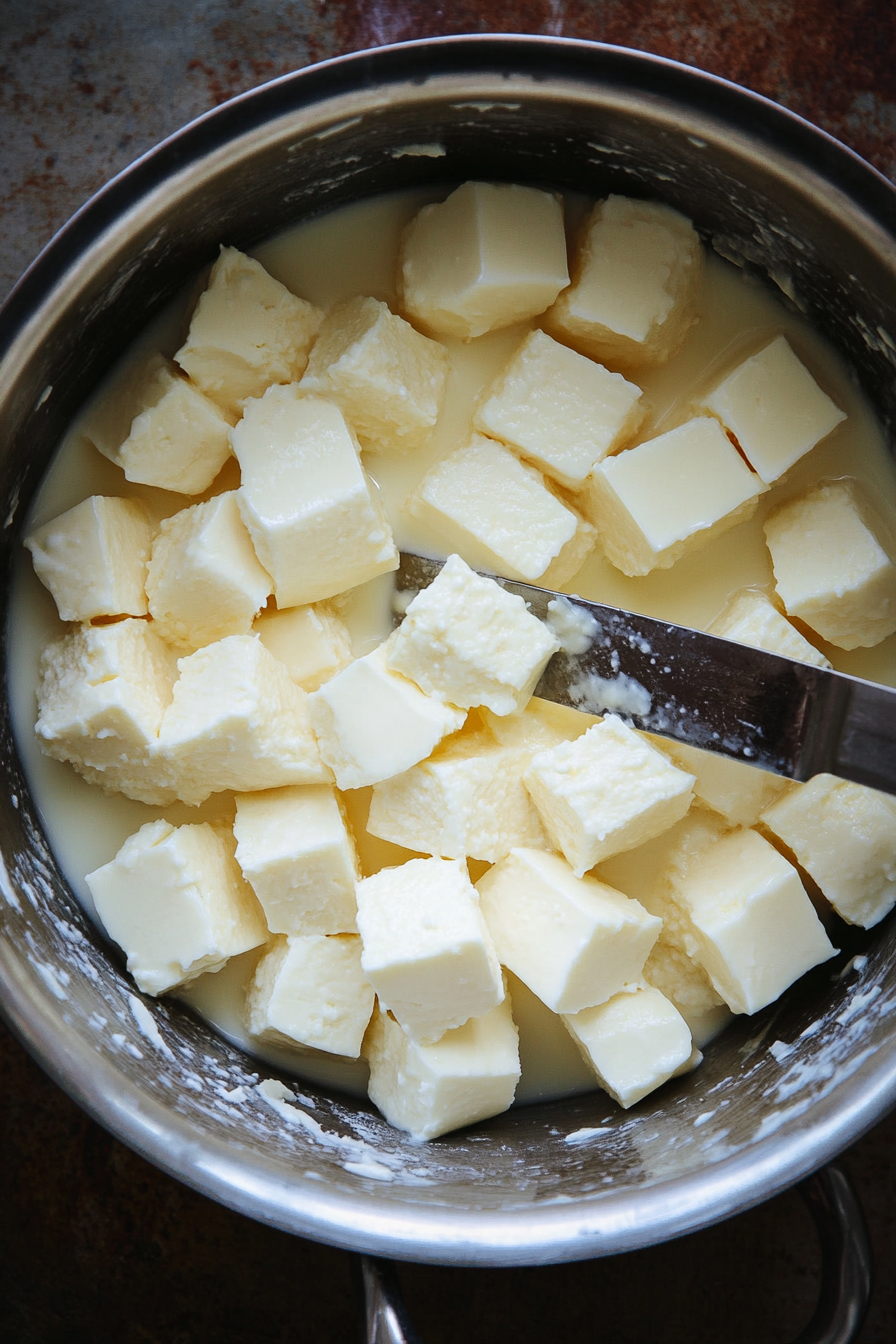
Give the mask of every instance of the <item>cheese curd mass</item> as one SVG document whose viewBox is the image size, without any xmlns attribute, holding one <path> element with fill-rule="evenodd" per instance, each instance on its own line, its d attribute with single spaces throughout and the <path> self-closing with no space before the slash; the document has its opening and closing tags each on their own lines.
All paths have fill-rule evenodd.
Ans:
<svg viewBox="0 0 896 1344">
<path fill-rule="evenodd" d="M 72 426 L 32 507 L 11 603 L 10 680 L 15 728 L 30 784 L 54 851 L 77 896 L 118 943 L 144 992 L 175 992 L 248 1050 L 315 1082 L 370 1095 L 391 1123 L 427 1140 L 521 1102 L 602 1087 L 626 1108 L 690 1067 L 733 1013 L 754 1013 L 836 950 L 838 918 L 870 928 L 896 902 L 896 801 L 829 778 L 793 786 L 743 765 L 529 698 L 543 667 L 569 633 L 544 626 L 476 569 L 525 579 L 896 685 L 896 481 L 879 426 L 833 351 L 768 292 L 705 250 L 682 214 L 615 196 L 596 204 L 534 189 L 469 185 L 371 199 L 298 226 L 244 255 L 225 246 L 196 309 L 177 300 L 130 349 Z M 454 558 L 393 634 L 392 577 L 399 549 Z"/>
</svg>

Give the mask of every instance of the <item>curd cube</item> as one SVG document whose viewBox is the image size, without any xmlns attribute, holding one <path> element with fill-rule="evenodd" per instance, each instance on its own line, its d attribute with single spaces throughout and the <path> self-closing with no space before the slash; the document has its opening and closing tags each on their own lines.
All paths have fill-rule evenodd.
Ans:
<svg viewBox="0 0 896 1344">
<path fill-rule="evenodd" d="M 661 933 L 645 963 L 642 977 L 644 982 L 658 990 L 673 1004 L 688 1026 L 695 1048 L 700 1050 L 720 1033 L 732 1020 L 732 1013 L 715 989 L 704 969 L 688 957 L 682 948 L 669 941 Z"/>
<path fill-rule="evenodd" d="M 192 650 L 228 636 L 248 633 L 255 616 L 271 592 L 271 578 L 258 562 L 249 534 L 242 521 L 235 492 L 226 492 L 163 520 L 153 546 L 145 585 L 156 632 L 175 647 Z"/>
<path fill-rule="evenodd" d="M 423 693 L 413 682 L 388 668 L 388 641 L 373 652 L 353 662 L 309 696 L 309 712 L 323 758 L 333 771 L 339 789 L 354 789 L 398 775 L 428 756 L 443 737 L 462 728 L 466 713 Z"/>
<path fill-rule="evenodd" d="M 483 724 L 499 744 L 506 747 L 525 748 L 531 752 L 552 747 L 563 741 L 570 741 L 582 735 L 587 729 L 601 720 L 597 717 L 569 707 L 533 697 L 522 712 L 499 717 L 486 708 L 479 711 Z"/>
<path fill-rule="evenodd" d="M 673 763 L 695 777 L 694 796 L 723 817 L 732 826 L 753 826 L 761 814 L 779 795 L 790 787 L 788 780 L 735 759 L 678 742 L 656 738 L 657 747 L 666 753 Z"/>
<path fill-rule="evenodd" d="M 398 567 L 397 550 L 377 494 L 360 462 L 358 446 L 337 405 L 319 398 L 301 395 L 297 383 L 285 386 L 272 386 L 261 398 L 248 402 L 242 419 L 233 432 L 232 443 L 242 471 L 239 505 L 261 563 L 272 577 L 278 608 L 296 606 L 327 598 Z"/>
<path fill-rule="evenodd" d="M 245 792 L 301 783 L 329 782 L 330 774 L 323 762 L 309 721 L 307 695 L 291 681 L 286 670 L 253 635 L 226 637 L 178 661 L 180 676 L 174 688 L 172 703 L 165 713 L 159 735 L 159 751 L 173 770 L 179 799 L 195 806 L 214 792 L 229 789 Z"/>
<path fill-rule="evenodd" d="M 495 580 L 477 575 L 457 554 L 450 556 L 434 581 L 411 601 L 402 624 L 389 641 L 388 666 L 412 679 L 420 688 L 437 699 L 465 708 L 484 705 L 500 716 L 524 708 L 558 642 L 545 625 L 529 612 L 522 598 L 503 589 Z"/>
<path fill-rule="evenodd" d="M 148 612 L 145 590 L 146 571 L 152 540 L 152 525 L 140 501 L 124 498 L 92 496 L 35 530 L 23 542 L 31 554 L 35 573 L 54 598 L 61 620 L 86 622 L 100 616 L 142 616 Z"/>
<path fill-rule="evenodd" d="M 753 1014 L 778 998 L 798 977 L 835 954 L 795 868 L 754 830 L 735 830 L 701 851 L 675 883 L 674 897 L 686 913 L 693 939 L 694 955 L 708 973 L 716 990 L 735 1013 Z"/>
<path fill-rule="evenodd" d="M 82 625 L 48 646 L 41 655 L 36 735 L 43 754 L 71 763 L 78 772 L 108 791 L 117 791 L 146 803 L 163 804 L 175 799 L 166 766 L 153 755 L 164 713 L 171 701 L 176 674 L 174 657 L 144 619 L 130 619 L 103 626 Z"/>
<path fill-rule="evenodd" d="M 363 946 L 361 965 L 383 1008 L 389 1009 L 406 1033 L 415 1040 L 436 1040 L 445 1032 L 483 1015 L 503 1000 L 504 990 L 499 963 L 464 863 L 434 858 L 414 859 L 361 880 L 357 887 L 357 923 Z"/>
<path fill-rule="evenodd" d="M 610 855 L 637 847 L 673 825 L 689 810 L 695 777 L 673 766 L 666 757 L 612 714 L 577 739 L 536 754 L 523 778 L 551 841 L 561 851 L 578 877 Z"/>
<path fill-rule="evenodd" d="M 146 824 L 125 842 L 113 861 L 85 876 L 100 919 L 109 936 L 126 952 L 128 968 L 141 991 L 155 996 L 187 984 L 203 973 L 219 970 L 229 958 L 261 945 L 268 936 L 262 912 L 234 860 L 232 838 L 222 829 L 203 823 L 175 827 L 162 819 Z"/>
<path fill-rule="evenodd" d="M 212 483 L 231 453 L 229 432 L 233 420 L 176 369 L 175 365 L 156 352 L 151 354 L 136 366 L 130 364 L 101 392 L 101 401 L 91 411 L 85 427 L 86 436 L 100 452 L 123 470 L 127 480 L 190 495 L 203 493 Z"/>
<path fill-rule="evenodd" d="M 368 833 L 417 852 L 449 858 L 471 857 L 493 863 L 515 846 L 548 849 L 541 822 L 522 781 L 522 772 L 531 759 L 531 751 L 498 746 L 487 732 L 452 737 L 430 757 L 409 770 L 374 786 L 367 824 Z"/>
<path fill-rule="evenodd" d="M 500 961 L 556 1013 L 574 1013 L 607 1000 L 640 975 L 646 959 L 662 927 L 662 921 L 652 916 L 638 903 L 596 879 L 576 877 L 560 857 L 531 849 L 517 848 L 493 866 L 477 883 L 483 914 Z"/>
<path fill-rule="evenodd" d="M 751 466 L 768 485 L 774 482 L 847 417 L 819 387 L 812 376 L 795 354 L 784 336 L 780 335 L 762 350 L 743 362 L 703 399 L 703 406 L 717 416 L 725 427 L 733 433 Z"/>
<path fill-rule="evenodd" d="M 628 1109 L 671 1078 L 695 1066 L 701 1057 L 694 1058 L 694 1048 L 689 1028 L 675 1006 L 655 987 L 631 984 L 607 1002 L 571 1015 L 564 1015 L 563 1020 L 601 1085 L 623 1108 Z"/>
<path fill-rule="evenodd" d="M 237 843 L 236 858 L 263 909 L 271 933 L 332 935 L 356 932 L 355 882 L 361 877 L 353 839 L 334 789 L 328 785 L 302 785 L 237 795 L 234 833 Z"/>
<path fill-rule="evenodd" d="M 476 434 L 467 446 L 457 449 L 430 469 L 409 504 L 412 513 L 444 534 L 455 548 L 464 549 L 480 567 L 528 582 L 541 579 L 546 586 L 559 586 L 575 574 L 592 548 L 596 537 L 595 530 L 548 489 L 540 472 L 523 464 L 503 444 Z"/>
<path fill-rule="evenodd" d="M 338 304 L 326 315 L 301 382 L 302 391 L 321 395 L 337 403 L 366 448 L 412 448 L 422 442 L 436 423 L 447 380 L 448 356 L 444 346 L 418 332 L 402 318 L 391 313 L 386 304 L 373 298 L 356 297 Z"/>
<path fill-rule="evenodd" d="M 315 690 L 352 661 L 352 650 L 349 632 L 345 623 L 327 603 L 263 612 L 256 618 L 253 629 L 267 649 L 286 667 L 292 679 L 306 691 Z"/>
<path fill-rule="evenodd" d="M 629 577 L 671 567 L 684 553 L 694 550 L 753 515 L 760 494 L 768 487 L 747 467 L 715 419 L 697 417 L 676 428 L 597 464 L 589 478 L 586 511 L 596 527 L 607 558 Z"/>
<path fill-rule="evenodd" d="M 250 1033 L 260 1041 L 283 1045 L 298 1044 L 344 1057 L 358 1058 L 374 1005 L 374 992 L 364 976 L 360 964 L 360 938 L 351 935 L 333 936 L 311 934 L 277 937 L 259 961 L 247 995 L 247 1022 Z"/>
<path fill-rule="evenodd" d="M 873 646 L 896 630 L 896 567 L 864 515 L 864 508 L 853 486 L 844 481 L 826 481 L 781 505 L 766 519 L 765 534 L 774 569 L 776 589 L 789 616 L 796 617 L 830 643 L 844 649 Z"/>
<path fill-rule="evenodd" d="M 275 279 L 255 260 L 233 248 L 222 247 L 192 318 L 187 339 L 174 358 L 205 394 L 235 416 L 248 398 L 260 397 L 270 385 L 294 382 L 306 368 L 309 350 L 322 318 L 318 309 L 293 294 Z"/>
<path fill-rule="evenodd" d="M 879 922 L 896 903 L 896 801 L 886 794 L 823 773 L 786 794 L 763 813 L 762 824 L 785 844 L 843 919 L 869 929 Z"/>
<path fill-rule="evenodd" d="M 474 426 L 484 434 L 503 441 L 533 461 L 543 471 L 571 489 L 581 484 L 596 463 L 628 442 L 642 422 L 641 389 L 615 373 L 559 343 L 538 329 L 530 333 L 503 372 L 483 394 L 483 401 L 474 418 Z"/>
<path fill-rule="evenodd" d="M 663 363 L 677 350 L 694 319 L 702 272 L 702 247 L 690 220 L 664 204 L 611 195 L 594 208 L 573 268 L 573 283 L 562 293 L 547 317 L 548 328 L 571 342 L 593 358 L 626 366 Z"/>
<path fill-rule="evenodd" d="M 777 609 L 768 597 L 760 590 L 747 588 L 738 591 L 732 596 L 724 609 L 707 628 L 707 632 L 818 667 L 829 669 L 831 664 Z"/>
<path fill-rule="evenodd" d="M 409 1133 L 416 1140 L 426 1140 L 501 1113 L 511 1106 L 520 1076 L 518 1037 L 508 998 L 488 1013 L 444 1034 L 436 1043 L 425 1044 L 413 1041 L 381 1007 L 376 1008 L 362 1049 L 370 1067 L 369 1096 L 390 1124 Z"/>
<path fill-rule="evenodd" d="M 402 304 L 411 321 L 430 334 L 468 339 L 533 317 L 545 311 L 569 282 L 562 202 L 555 194 L 519 185 L 466 182 L 440 203 L 424 207 L 409 225 L 401 242 L 399 276 Z"/>
</svg>

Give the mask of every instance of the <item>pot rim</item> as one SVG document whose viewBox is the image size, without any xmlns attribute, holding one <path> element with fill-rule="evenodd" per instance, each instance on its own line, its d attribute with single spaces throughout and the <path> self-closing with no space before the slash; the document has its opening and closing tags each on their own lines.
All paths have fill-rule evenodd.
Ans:
<svg viewBox="0 0 896 1344">
<path fill-rule="evenodd" d="M 845 1090 L 823 1097 L 810 1125 L 759 1139 L 744 1150 L 696 1172 L 570 1204 L 538 1205 L 537 1210 L 469 1211 L 449 1229 L 437 1205 L 387 1206 L 304 1180 L 288 1190 L 247 1153 L 233 1154 L 224 1143 L 198 1136 L 188 1121 L 147 1097 L 62 1023 L 59 1002 L 44 985 L 42 995 L 7 950 L 0 945 L 0 1010 L 20 1040 L 72 1098 L 110 1131 L 163 1170 L 230 1207 L 278 1227 L 339 1246 L 405 1258 L 457 1264 L 534 1264 L 586 1258 L 640 1247 L 702 1228 L 769 1198 L 814 1170 L 876 1123 L 896 1099 L 896 1046 L 860 1063 Z M 645 97 L 671 101 L 688 93 L 694 111 L 742 129 L 749 111 L 752 143 L 773 142 L 851 201 L 896 251 L 896 190 L 882 174 L 837 140 L 790 111 L 728 81 L 659 56 L 599 43 L 524 34 L 477 34 L 416 40 L 344 55 L 284 75 L 206 112 L 138 158 L 81 207 L 37 256 L 0 310 L 0 362 L 64 279 L 120 218 L 171 178 L 264 126 L 318 104 L 338 103 L 345 94 L 390 85 L 430 87 L 442 76 L 471 73 L 466 64 L 471 53 L 480 73 L 546 74 L 548 88 L 606 77 L 628 91 L 637 83 Z"/>
</svg>

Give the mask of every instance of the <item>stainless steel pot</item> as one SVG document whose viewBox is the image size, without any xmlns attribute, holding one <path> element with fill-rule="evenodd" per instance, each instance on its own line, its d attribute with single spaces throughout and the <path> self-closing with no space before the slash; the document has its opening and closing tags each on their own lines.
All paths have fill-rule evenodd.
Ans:
<svg viewBox="0 0 896 1344">
<path fill-rule="evenodd" d="M 19 763 L 5 703 L 2 712 L 4 786 L 0 798 L 0 993 L 4 1015 L 25 1044 L 66 1091 L 112 1132 L 156 1164 L 219 1201 L 280 1228 L 347 1248 L 441 1263 L 522 1265 L 584 1258 L 639 1247 L 703 1227 L 771 1196 L 815 1169 L 878 1120 L 896 1097 L 896 924 L 890 921 L 870 935 L 844 931 L 842 957 L 803 980 L 779 1005 L 736 1024 L 708 1050 L 704 1067 L 623 1115 L 601 1094 L 524 1108 L 422 1147 L 390 1128 L 367 1106 L 299 1084 L 256 1086 L 272 1075 L 175 1003 L 143 1000 L 74 901 L 48 848 Z M 765 100 L 693 70 L 634 52 L 556 39 L 470 37 L 414 43 L 348 57 L 287 76 L 215 110 L 138 161 L 77 214 L 27 273 L 0 316 L 0 480 L 7 570 L 25 509 L 67 421 L 125 344 L 224 240 L 245 248 L 300 217 L 382 190 L 473 177 L 544 183 L 597 196 L 609 190 L 660 197 L 694 218 L 709 245 L 781 291 L 850 361 L 888 427 L 896 413 L 896 193 L 886 181 L 839 144 Z"/>
</svg>

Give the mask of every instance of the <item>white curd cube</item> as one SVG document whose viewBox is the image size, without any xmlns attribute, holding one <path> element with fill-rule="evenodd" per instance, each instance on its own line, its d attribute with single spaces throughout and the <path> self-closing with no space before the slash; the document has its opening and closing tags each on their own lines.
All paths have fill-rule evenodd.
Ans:
<svg viewBox="0 0 896 1344">
<path fill-rule="evenodd" d="M 523 777 L 551 841 L 560 850 L 578 876 L 609 856 L 636 847 L 667 829 L 685 815 L 691 803 L 694 777 L 670 764 L 670 760 L 612 714 L 575 740 L 536 754 Z"/>
<path fill-rule="evenodd" d="M 573 283 L 562 293 L 547 317 L 549 329 L 571 342 L 593 358 L 626 366 L 663 363 L 676 351 L 693 321 L 702 272 L 702 247 L 690 220 L 664 204 L 611 195 L 594 207 L 573 266 Z"/>
<path fill-rule="evenodd" d="M 178 795 L 184 803 L 199 804 L 213 792 L 229 789 L 246 792 L 294 784 L 329 782 L 330 774 L 322 760 L 308 717 L 308 695 L 293 683 L 285 669 L 253 635 L 226 637 L 178 661 L 180 674 L 159 732 L 159 750 L 175 776 Z"/>
<path fill-rule="evenodd" d="M 231 491 L 190 507 L 162 521 L 153 545 L 145 585 L 156 632 L 175 647 L 192 650 L 230 635 L 248 633 L 255 616 L 271 592 L 271 578 L 258 562 L 249 534 L 241 518 L 236 493 Z"/>
<path fill-rule="evenodd" d="M 430 757 L 401 774 L 374 785 L 367 825 L 368 833 L 417 852 L 449 858 L 469 857 L 494 863 L 516 846 L 548 848 L 541 822 L 522 781 L 522 772 L 531 759 L 531 750 L 502 747 L 486 732 L 452 737 Z"/>
<path fill-rule="evenodd" d="M 261 945 L 268 936 L 262 912 L 233 857 L 233 840 L 223 829 L 204 823 L 175 827 L 162 819 L 146 824 L 125 842 L 114 860 L 86 876 L 100 920 L 110 937 L 126 951 L 128 968 L 141 990 L 154 996 L 189 983 L 202 973 L 219 970 L 229 958 Z"/>
<path fill-rule="evenodd" d="M 323 759 L 332 768 L 339 789 L 358 788 L 400 774 L 428 756 L 443 737 L 462 728 L 467 713 L 423 693 L 413 682 L 388 668 L 388 641 L 373 652 L 354 661 L 309 696 L 309 711 Z"/>
<path fill-rule="evenodd" d="M 272 577 L 278 606 L 284 608 L 325 599 L 398 567 L 398 554 L 376 490 L 361 465 L 358 445 L 335 403 L 300 394 L 298 384 L 270 387 L 262 397 L 249 401 L 231 439 L 242 472 L 239 505 L 261 563 Z"/>
<path fill-rule="evenodd" d="M 424 440 L 437 421 L 448 372 L 448 354 L 441 344 L 418 332 L 400 316 L 392 314 L 385 303 L 370 297 L 355 297 L 336 305 L 325 317 L 300 384 L 303 392 L 316 393 L 337 403 L 366 448 L 412 448 Z"/>
<path fill-rule="evenodd" d="M 594 545 L 595 529 L 549 491 L 540 472 L 524 464 L 502 444 L 480 435 L 474 435 L 469 444 L 449 454 L 426 474 L 410 504 L 411 511 L 423 521 L 436 527 L 456 549 L 463 549 L 475 563 L 508 577 L 530 582 L 540 579 L 548 586 L 559 586 L 575 574 Z"/>
<path fill-rule="evenodd" d="M 773 565 L 777 591 L 789 616 L 796 617 L 830 643 L 844 649 L 873 646 L 896 631 L 896 566 L 881 544 L 853 485 L 836 480 L 824 482 L 779 506 L 766 520 L 765 534 Z"/>
<path fill-rule="evenodd" d="M 695 1048 L 700 1050 L 720 1033 L 732 1021 L 732 1014 L 722 998 L 715 990 L 705 970 L 688 956 L 681 947 L 669 941 L 661 934 L 645 963 L 642 977 L 644 982 L 658 990 L 672 1002 L 685 1021 L 691 1034 Z"/>
<path fill-rule="evenodd" d="M 473 422 L 476 429 L 508 444 L 533 462 L 543 471 L 570 489 L 580 485 L 596 463 L 628 442 L 642 421 L 641 388 L 537 330 L 530 333 L 499 377 L 487 388 Z"/>
<path fill-rule="evenodd" d="M 292 679 L 306 691 L 315 690 L 352 661 L 352 650 L 349 632 L 345 623 L 326 602 L 304 606 L 263 612 L 255 620 L 253 629 L 267 649 L 286 666 Z"/>
<path fill-rule="evenodd" d="M 175 798 L 166 766 L 153 756 L 163 716 L 171 701 L 176 674 L 174 657 L 144 619 L 128 619 L 114 624 L 78 627 L 45 648 L 41 657 L 36 734 L 42 752 L 55 759 L 70 762 L 78 772 L 109 791 L 117 791 L 147 803 L 168 803 Z"/>
<path fill-rule="evenodd" d="M 762 814 L 762 823 L 784 843 L 845 921 L 868 928 L 877 924 L 896 903 L 896 801 L 888 795 L 823 773 L 788 792 Z"/>
<path fill-rule="evenodd" d="M 348 1058 L 358 1058 L 374 1005 L 374 992 L 364 976 L 360 964 L 361 939 L 353 935 L 329 936 L 311 934 L 277 937 L 259 960 L 247 994 L 247 1023 L 250 1033 L 259 1040 L 276 1044 L 298 1044 Z"/>
<path fill-rule="evenodd" d="M 758 589 L 740 589 L 729 600 L 724 609 L 707 628 L 708 633 L 713 634 L 822 668 L 830 668 L 831 664 L 777 609 L 768 597 Z"/>
<path fill-rule="evenodd" d="M 479 899 L 463 863 L 439 858 L 414 859 L 364 879 L 357 885 L 357 923 L 363 946 L 362 966 L 382 1006 L 390 1010 L 407 1034 L 416 1040 L 436 1040 L 444 1033 L 486 1013 L 504 999 L 504 988 L 497 956 L 479 906 Z"/>
<path fill-rule="evenodd" d="M 361 877 L 354 842 L 334 789 L 328 785 L 303 785 L 237 795 L 233 830 L 237 842 L 236 857 L 242 871 L 260 901 L 271 933 L 324 935 L 356 932 L 355 882 Z"/>
<path fill-rule="evenodd" d="M 469 338 L 534 317 L 545 310 L 569 282 L 562 202 L 555 194 L 520 185 L 466 182 L 440 203 L 423 207 L 404 233 L 399 262 L 402 306 L 412 321 L 430 335 Z"/>
<path fill-rule="evenodd" d="M 86 622 L 100 616 L 141 616 L 147 613 L 145 582 L 153 529 L 143 504 L 134 499 L 92 496 L 32 532 L 23 543 L 32 556 L 35 573 L 54 598 L 61 620 Z"/>
<path fill-rule="evenodd" d="M 656 739 L 657 744 L 677 766 L 695 776 L 694 796 L 718 813 L 732 826 L 753 826 L 761 814 L 790 784 L 786 779 L 729 757 L 667 739 Z"/>
<path fill-rule="evenodd" d="M 693 1066 L 694 1048 L 690 1030 L 673 1003 L 654 987 L 643 985 L 630 985 L 607 1002 L 572 1015 L 563 1015 L 564 1022 L 602 1086 L 623 1108 L 628 1109 L 671 1078 Z"/>
<path fill-rule="evenodd" d="M 256 261 L 233 248 L 222 247 L 193 315 L 185 343 L 174 358 L 205 394 L 235 416 L 247 398 L 260 397 L 270 385 L 294 382 L 303 374 L 311 345 L 322 319 L 318 309 L 293 294 L 275 279 Z"/>
<path fill-rule="evenodd" d="M 636 576 L 671 567 L 684 553 L 694 550 L 753 515 L 760 494 L 767 489 L 758 476 L 747 467 L 716 420 L 706 416 L 693 418 L 676 428 L 606 460 L 595 467 L 589 479 L 586 512 L 596 526 L 606 557 L 626 575 Z"/>
<path fill-rule="evenodd" d="M 753 1014 L 772 1002 L 808 970 L 836 954 L 794 867 L 754 830 L 735 830 L 703 849 L 674 881 L 674 897 L 689 921 L 695 957 L 707 971 L 716 990 L 735 1013 Z"/>
<path fill-rule="evenodd" d="M 429 1139 L 504 1112 L 512 1104 L 520 1074 L 518 1035 L 508 998 L 490 1012 L 444 1034 L 436 1043 L 415 1043 L 381 1007 L 376 1008 L 363 1046 L 370 1069 L 369 1096 L 389 1123 L 419 1140 Z"/>
<path fill-rule="evenodd" d="M 478 882 L 483 914 L 500 960 L 553 1011 L 571 1014 L 606 1001 L 627 983 L 639 978 L 645 961 L 661 929 L 661 920 L 649 914 L 640 904 L 594 878 L 577 878 L 559 856 L 519 847 L 493 866 Z"/>
<path fill-rule="evenodd" d="M 733 433 L 751 466 L 768 485 L 774 482 L 847 417 L 819 387 L 812 376 L 795 354 L 784 336 L 780 335 L 762 350 L 743 362 L 703 399 L 702 405 L 715 414 L 726 428 Z"/>
<path fill-rule="evenodd" d="M 590 727 L 601 720 L 597 717 L 569 707 L 533 697 L 522 711 L 505 716 L 497 716 L 487 709 L 479 710 L 483 724 L 499 744 L 506 747 L 525 748 L 531 752 L 552 747 L 563 741 L 570 741 L 580 736 Z"/>
<path fill-rule="evenodd" d="M 231 417 L 205 395 L 168 360 L 154 352 L 135 366 L 129 364 L 101 393 L 101 400 L 92 408 L 85 429 L 86 436 L 100 452 L 121 468 L 128 480 L 189 495 L 202 493 L 209 487 L 231 454 L 230 437 Z"/>
<path fill-rule="evenodd" d="M 560 645 L 548 628 L 529 612 L 523 599 L 502 589 L 494 580 L 478 575 L 457 555 L 451 555 L 431 585 L 419 592 L 410 603 L 402 624 L 389 641 L 388 666 L 412 679 L 421 689 L 440 700 L 465 708 L 484 705 L 500 716 L 524 708 L 551 656 Z"/>
</svg>

